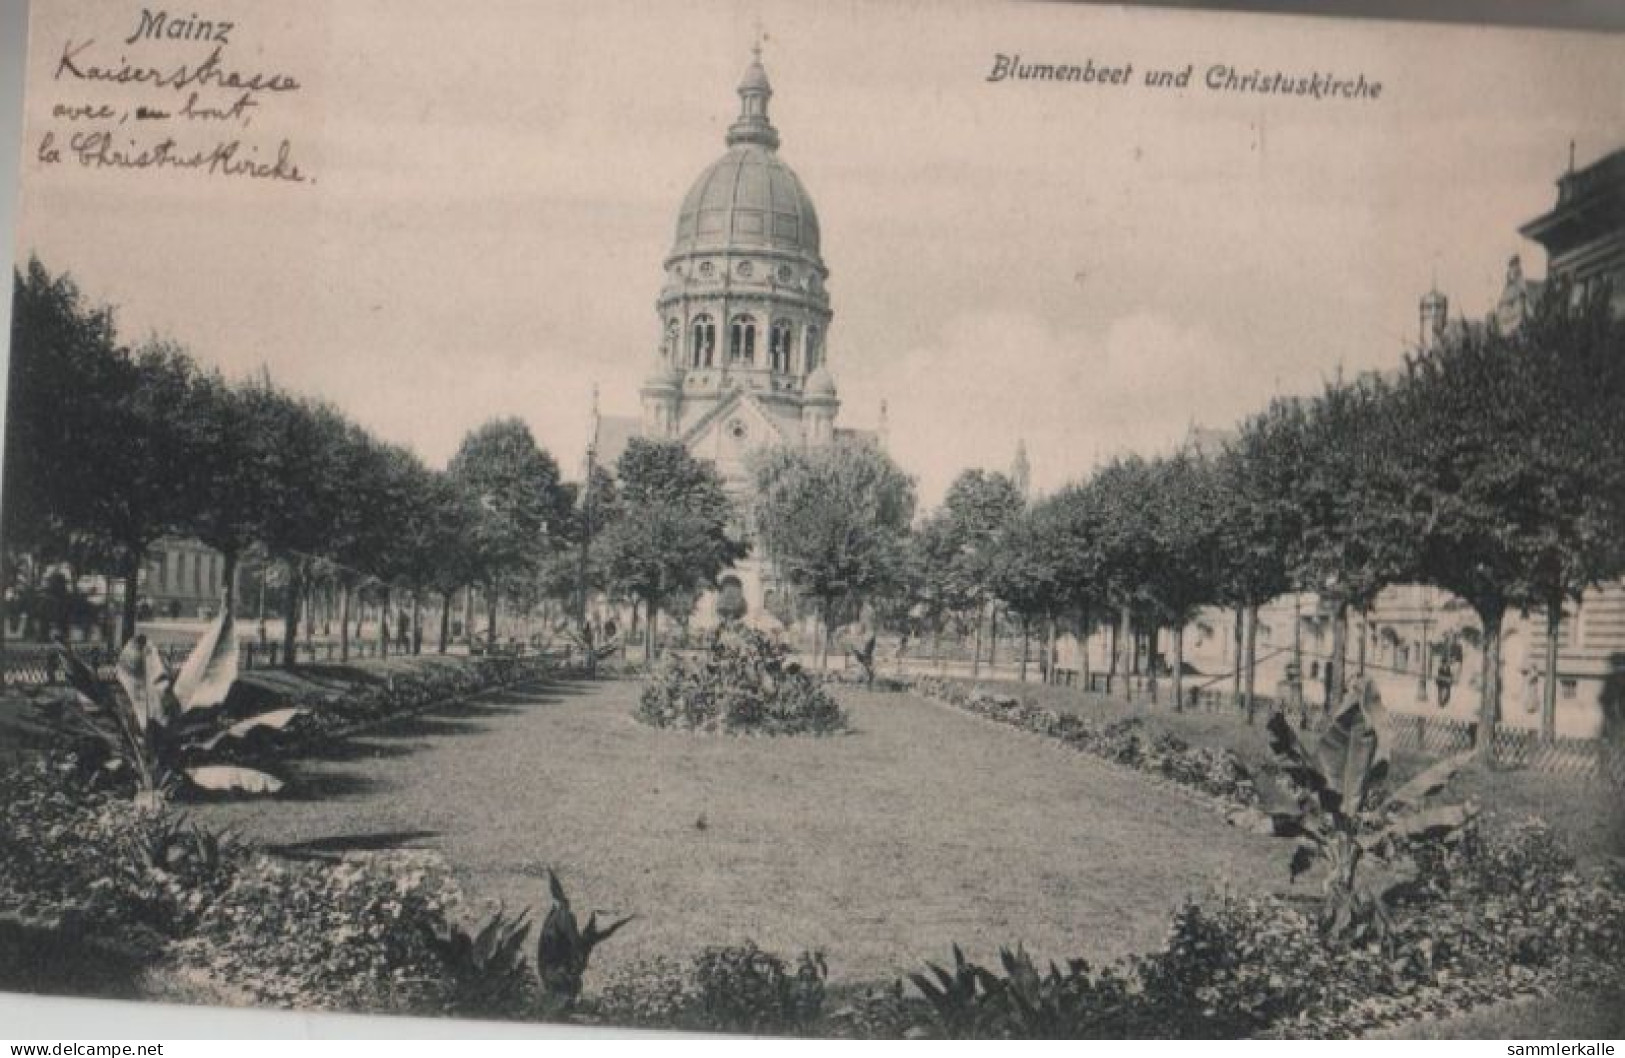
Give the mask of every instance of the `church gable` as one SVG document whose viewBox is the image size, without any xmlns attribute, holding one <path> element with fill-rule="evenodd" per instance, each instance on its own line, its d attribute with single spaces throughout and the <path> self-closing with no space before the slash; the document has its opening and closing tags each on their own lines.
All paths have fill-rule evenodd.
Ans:
<svg viewBox="0 0 1625 1058">
<path fill-rule="evenodd" d="M 683 432 L 682 442 L 695 457 L 712 460 L 727 480 L 742 480 L 746 473 L 745 461 L 749 451 L 796 441 L 754 396 L 737 391 L 718 403 Z"/>
</svg>

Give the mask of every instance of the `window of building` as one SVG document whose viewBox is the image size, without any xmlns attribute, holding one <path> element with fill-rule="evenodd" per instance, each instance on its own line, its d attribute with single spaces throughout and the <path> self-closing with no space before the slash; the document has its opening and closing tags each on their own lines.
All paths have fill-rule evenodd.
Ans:
<svg viewBox="0 0 1625 1058">
<path fill-rule="evenodd" d="M 1578 693 L 1578 687 L 1577 680 L 1571 678 L 1569 679 L 1561 679 L 1559 683 L 1561 693 L 1561 697 L 1565 700 L 1576 700 Z"/>
<path fill-rule="evenodd" d="M 817 327 L 807 327 L 805 334 L 803 362 L 804 360 L 804 371 L 809 374 L 818 367 L 820 360 L 820 351 L 818 343 L 819 332 Z"/>
<path fill-rule="evenodd" d="M 730 345 L 729 356 L 731 362 L 754 363 L 754 357 L 756 330 L 753 318 L 745 315 L 740 315 L 733 318 L 730 328 Z"/>
<path fill-rule="evenodd" d="M 715 340 L 716 335 L 714 322 L 710 316 L 702 315 L 695 318 L 691 327 L 691 364 L 696 367 L 710 367 L 713 363 Z"/>
<path fill-rule="evenodd" d="M 776 372 L 788 372 L 790 368 L 792 341 L 792 326 L 789 320 L 781 319 L 773 323 L 770 338 L 770 368 Z"/>
</svg>

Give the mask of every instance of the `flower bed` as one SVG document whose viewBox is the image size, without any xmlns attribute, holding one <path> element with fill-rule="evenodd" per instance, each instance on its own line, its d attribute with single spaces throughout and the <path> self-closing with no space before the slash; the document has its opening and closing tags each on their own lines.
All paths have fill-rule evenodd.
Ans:
<svg viewBox="0 0 1625 1058">
<path fill-rule="evenodd" d="M 788 648 L 752 629 L 737 627 L 719 632 L 705 654 L 692 658 L 669 652 L 647 681 L 635 717 L 651 726 L 695 731 L 772 735 L 831 734 L 846 729 L 846 717 L 827 690 L 789 659 Z"/>
<path fill-rule="evenodd" d="M 1237 755 L 1227 749 L 1192 746 L 1170 733 L 1148 736 L 1142 722 L 1134 717 L 1105 723 L 1032 705 L 1013 695 L 995 694 L 981 687 L 938 677 L 923 677 L 913 685 L 916 692 L 983 717 L 1059 741 L 1082 752 L 1158 777 L 1237 807 L 1249 808 L 1259 801 L 1252 775 Z"/>
</svg>

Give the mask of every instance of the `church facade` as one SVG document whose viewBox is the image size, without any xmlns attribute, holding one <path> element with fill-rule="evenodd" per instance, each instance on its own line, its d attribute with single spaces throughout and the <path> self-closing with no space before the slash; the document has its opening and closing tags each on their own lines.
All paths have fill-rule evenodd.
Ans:
<svg viewBox="0 0 1625 1058">
<path fill-rule="evenodd" d="M 635 420 L 606 417 L 598 426 L 598 455 L 610 464 L 629 435 L 678 441 L 718 467 L 736 507 L 735 532 L 751 542 L 749 454 L 766 447 L 820 445 L 842 440 L 877 441 L 878 434 L 837 428 L 836 420 L 841 404 L 826 353 L 832 314 L 817 211 L 803 183 L 779 155 L 780 137 L 769 116 L 772 89 L 758 52 L 738 85 L 740 113 L 725 135 L 725 152 L 699 175 L 683 198 L 656 305 L 659 335 L 640 391 L 641 415 Z M 777 610 L 782 585 L 755 550 L 719 584 L 737 583 L 752 614 Z M 711 620 L 714 597 L 702 600 L 697 618 L 703 625 Z"/>
</svg>

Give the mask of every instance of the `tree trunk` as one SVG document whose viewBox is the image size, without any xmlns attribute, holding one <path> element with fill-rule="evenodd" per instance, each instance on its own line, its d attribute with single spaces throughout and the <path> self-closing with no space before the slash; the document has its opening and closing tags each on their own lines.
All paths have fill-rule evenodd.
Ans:
<svg viewBox="0 0 1625 1058">
<path fill-rule="evenodd" d="M 1233 618 L 1233 660 L 1232 685 L 1232 703 L 1238 708 L 1244 708 L 1242 694 L 1243 672 L 1245 649 L 1245 606 L 1239 605 L 1235 607 Z"/>
<path fill-rule="evenodd" d="M 462 599 L 463 603 L 462 634 L 466 642 L 471 643 L 473 632 L 473 618 L 474 610 L 473 606 L 474 588 L 472 584 L 462 588 L 463 594 Z"/>
<path fill-rule="evenodd" d="M 222 553 L 221 611 L 234 626 L 237 591 L 236 579 L 240 556 L 234 551 L 226 551 Z"/>
<path fill-rule="evenodd" d="M 934 666 L 939 673 L 943 670 L 942 637 L 941 621 L 939 620 L 933 623 L 933 637 L 932 658 Z"/>
<path fill-rule="evenodd" d="M 1171 628 L 1173 661 L 1172 672 L 1172 689 L 1173 705 L 1176 712 L 1182 711 L 1184 707 L 1183 662 L 1183 633 L 1185 625 L 1183 621 L 1177 620 Z"/>
<path fill-rule="evenodd" d="M 144 552 L 144 548 L 132 544 L 126 551 L 123 567 L 124 588 L 120 628 L 120 643 L 128 642 L 136 633 L 139 593 L 139 575 L 140 565 Z M 64 640 L 71 638 L 71 634 L 64 628 Z M 69 580 L 69 592 L 73 591 L 73 581 Z"/>
<path fill-rule="evenodd" d="M 341 663 L 348 663 L 350 654 L 350 628 L 349 623 L 352 591 L 349 584 L 341 582 L 339 598 L 340 656 Z"/>
<path fill-rule="evenodd" d="M 1327 716 L 1334 712 L 1341 703 L 1346 681 L 1345 669 L 1348 622 L 1348 605 L 1340 600 L 1336 604 L 1333 618 L 1331 656 L 1325 661 L 1331 674 L 1327 681 L 1325 709 Z"/>
<path fill-rule="evenodd" d="M 1493 761 L 1495 728 L 1501 717 L 1500 703 L 1501 693 L 1501 632 L 1505 606 L 1487 612 L 1479 611 L 1483 633 L 1480 720 L 1476 750 L 1487 760 Z"/>
<path fill-rule="evenodd" d="M 984 608 L 979 605 L 976 614 L 976 624 L 972 664 L 972 679 L 980 677 L 980 667 L 984 613 Z"/>
<path fill-rule="evenodd" d="M 1249 724 L 1254 723 L 1256 708 L 1256 666 L 1258 607 L 1254 605 L 1247 608 L 1246 615 L 1245 644 L 1245 666 L 1246 672 L 1243 691 L 1245 716 Z"/>
<path fill-rule="evenodd" d="M 300 560 L 291 558 L 287 563 L 288 573 L 284 604 L 284 621 L 281 664 L 283 668 L 291 670 L 297 667 L 297 642 L 300 601 L 303 594 L 304 571 Z"/>
<path fill-rule="evenodd" d="M 1119 670 L 1120 644 L 1120 626 L 1115 622 L 1110 622 L 1109 626 L 1107 667 L 1105 691 L 1109 696 L 1112 692 L 1115 678 Z"/>
<path fill-rule="evenodd" d="M 990 678 L 996 679 L 996 657 L 999 629 L 999 608 L 995 606 L 989 609 L 988 665 Z"/>
<path fill-rule="evenodd" d="M 411 612 L 412 616 L 411 637 L 411 652 L 413 656 L 420 656 L 422 651 L 421 613 L 420 594 L 419 589 L 413 588 L 411 595 Z"/>
<path fill-rule="evenodd" d="M 496 647 L 497 639 L 498 605 L 498 590 L 493 586 L 488 588 L 487 603 L 487 652 L 493 651 Z"/>
<path fill-rule="evenodd" d="M 378 606 L 378 630 L 379 658 L 387 657 L 389 653 L 390 638 L 392 629 L 388 620 L 391 607 L 391 590 L 386 588 Z"/>
<path fill-rule="evenodd" d="M 450 616 L 453 595 L 453 591 L 442 591 L 441 596 L 441 602 L 439 620 L 439 628 L 437 646 L 437 654 L 446 655 L 449 638 Z"/>
<path fill-rule="evenodd" d="M 1021 623 L 1021 654 L 1018 668 L 1019 674 L 1019 681 L 1023 683 L 1027 682 L 1028 651 L 1030 639 L 1028 620 L 1024 617 Z"/>
<path fill-rule="evenodd" d="M 1369 610 L 1362 610 L 1360 616 L 1360 632 L 1357 650 L 1357 675 L 1363 678 L 1366 672 L 1368 644 L 1370 634 Z"/>
<path fill-rule="evenodd" d="M 1084 690 L 1088 692 L 1091 671 L 1088 644 L 1090 636 L 1090 613 L 1088 607 L 1081 607 L 1079 614 L 1079 627 L 1077 636 L 1079 675 Z"/>
<path fill-rule="evenodd" d="M 1046 641 L 1044 647 L 1044 682 L 1051 684 L 1056 683 L 1057 643 L 1056 619 L 1053 614 L 1046 615 Z"/>
<path fill-rule="evenodd" d="M 645 664 L 652 664 L 655 658 L 657 629 L 659 612 L 658 601 L 652 598 L 645 601 L 646 617 L 644 624 L 645 641 Z"/>
<path fill-rule="evenodd" d="M 1549 742 L 1555 739 L 1559 634 L 1562 611 L 1562 599 L 1548 603 L 1545 644 L 1545 678 L 1542 690 L 1541 731 L 1543 740 Z"/>
<path fill-rule="evenodd" d="M 1114 636 L 1114 649 L 1120 657 L 1120 670 L 1124 680 L 1125 697 L 1132 697 L 1131 674 L 1133 643 L 1132 614 L 1129 605 L 1121 606 L 1119 629 Z"/>
</svg>

